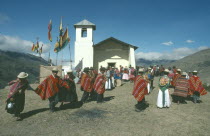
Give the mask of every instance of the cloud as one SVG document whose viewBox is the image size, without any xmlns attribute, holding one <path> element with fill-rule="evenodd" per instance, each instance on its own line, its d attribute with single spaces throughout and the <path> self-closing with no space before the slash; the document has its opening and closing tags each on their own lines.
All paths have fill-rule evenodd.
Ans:
<svg viewBox="0 0 210 136">
<path fill-rule="evenodd" d="M 33 43 L 33 42 L 21 39 L 17 37 L 14 37 L 3 35 L 0 34 L 0 50 L 9 51 L 16 52 L 25 53 L 29 53 L 33 54 L 33 52 L 31 50 Z M 50 49 L 50 45 L 46 44 L 45 44 L 41 41 L 39 42 L 40 46 L 43 44 L 43 53 L 45 53 L 49 51 Z"/>
<path fill-rule="evenodd" d="M 172 41 L 168 41 L 170 42 L 166 42 L 162 43 L 163 45 L 170 46 L 174 44 Z"/>
<path fill-rule="evenodd" d="M 137 60 L 138 59 L 154 60 L 177 60 L 187 56 L 194 53 L 202 50 L 210 48 L 207 46 L 201 46 L 197 48 L 190 48 L 184 47 L 175 49 L 171 52 L 157 53 L 159 52 L 150 52 L 146 53 L 142 52 L 139 52 L 135 54 Z"/>
<path fill-rule="evenodd" d="M 9 21 L 10 19 L 10 17 L 4 14 L 0 13 L 0 24 L 3 24 Z"/>
<path fill-rule="evenodd" d="M 187 40 L 184 42 L 189 43 L 194 43 L 196 41 L 191 40 Z"/>
</svg>

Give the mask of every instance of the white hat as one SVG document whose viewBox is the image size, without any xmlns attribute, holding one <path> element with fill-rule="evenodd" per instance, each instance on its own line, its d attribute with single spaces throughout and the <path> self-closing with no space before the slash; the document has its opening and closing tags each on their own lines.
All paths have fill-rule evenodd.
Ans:
<svg viewBox="0 0 210 136">
<path fill-rule="evenodd" d="M 165 69 L 164 72 L 168 72 L 169 74 L 169 70 L 167 69 Z"/>
<path fill-rule="evenodd" d="M 141 68 L 140 67 L 139 72 L 144 72 L 144 70 L 145 69 Z"/>
<path fill-rule="evenodd" d="M 149 70 L 151 70 L 151 67 L 148 67 Z"/>
<path fill-rule="evenodd" d="M 193 73 L 197 73 L 196 69 L 195 71 L 194 69 Z"/>
<path fill-rule="evenodd" d="M 58 71 L 58 69 L 59 68 L 55 67 L 51 70 L 54 71 Z"/>
<path fill-rule="evenodd" d="M 177 71 L 181 71 L 181 69 L 177 69 Z"/>
<path fill-rule="evenodd" d="M 70 69 L 65 72 L 69 73 L 74 72 Z"/>
<path fill-rule="evenodd" d="M 188 76 L 187 75 L 187 73 L 186 72 L 182 72 L 181 76 L 182 75 Z"/>
<path fill-rule="evenodd" d="M 28 77 L 28 74 L 24 72 L 20 72 L 22 73 L 18 73 L 20 74 L 16 77 L 20 78 L 24 78 Z"/>
</svg>

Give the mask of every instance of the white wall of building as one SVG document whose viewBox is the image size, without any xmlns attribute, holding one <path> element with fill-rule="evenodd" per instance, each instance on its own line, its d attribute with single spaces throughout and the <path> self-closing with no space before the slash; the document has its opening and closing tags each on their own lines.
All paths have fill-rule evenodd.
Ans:
<svg viewBox="0 0 210 136">
<path fill-rule="evenodd" d="M 75 68 L 78 65 L 81 60 L 82 60 L 83 63 L 82 68 L 83 69 L 85 67 L 93 67 L 93 28 L 89 27 L 86 27 L 87 31 L 87 37 L 82 37 L 82 27 L 77 27 L 76 29 L 76 33 L 75 50 Z"/>
<path fill-rule="evenodd" d="M 136 66 L 135 59 L 135 55 L 134 48 L 132 47 L 130 47 L 130 48 L 129 52 L 130 50 L 129 55 L 129 65 L 130 65 L 135 68 Z"/>
<path fill-rule="evenodd" d="M 112 41 L 108 41 L 96 47 L 94 47 L 94 68 L 98 69 L 102 66 L 103 67 L 107 67 L 108 65 L 108 63 L 115 63 L 115 67 L 119 68 L 120 66 L 120 65 L 124 67 L 129 67 L 130 62 L 129 61 L 129 52 L 130 54 L 129 46 L 124 46 L 119 43 Z"/>
</svg>

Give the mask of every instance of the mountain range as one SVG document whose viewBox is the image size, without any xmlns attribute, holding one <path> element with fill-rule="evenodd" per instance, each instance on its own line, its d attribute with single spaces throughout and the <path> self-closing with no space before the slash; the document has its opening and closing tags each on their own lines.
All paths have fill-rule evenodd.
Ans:
<svg viewBox="0 0 210 136">
<path fill-rule="evenodd" d="M 48 62 L 42 58 L 29 54 L 20 53 L 14 52 L 4 51 L 0 50 L 0 88 L 4 88 L 7 84 L 9 82 L 12 80 L 15 80 L 17 76 L 20 72 L 25 72 L 29 74 L 28 79 L 30 83 L 33 83 L 38 81 L 39 73 L 39 65 L 48 65 Z"/>
<path fill-rule="evenodd" d="M 169 67 L 175 66 L 183 71 L 187 72 L 191 71 L 191 72 L 195 70 L 198 71 L 198 76 L 201 77 L 202 81 L 209 84 L 210 82 L 210 49 L 205 49 L 185 57 L 179 60 L 169 63 L 165 64 L 166 67 L 171 66 Z"/>
</svg>

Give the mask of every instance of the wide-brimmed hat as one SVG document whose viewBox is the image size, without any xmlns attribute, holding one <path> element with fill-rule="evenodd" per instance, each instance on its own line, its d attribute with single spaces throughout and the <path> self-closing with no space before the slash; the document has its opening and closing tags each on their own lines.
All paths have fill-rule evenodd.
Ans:
<svg viewBox="0 0 210 136">
<path fill-rule="evenodd" d="M 55 67 L 51 70 L 54 71 L 58 72 L 58 68 L 56 67 Z"/>
<path fill-rule="evenodd" d="M 165 69 L 164 72 L 168 72 L 169 74 L 169 70 L 167 69 Z"/>
<path fill-rule="evenodd" d="M 24 72 L 20 72 L 22 73 L 18 73 L 20 74 L 16 77 L 20 78 L 24 78 L 28 77 L 28 74 Z"/>
<path fill-rule="evenodd" d="M 186 72 L 182 72 L 181 76 L 182 75 L 187 76 L 187 73 Z"/>
<path fill-rule="evenodd" d="M 181 71 L 181 69 L 177 69 L 177 71 Z"/>
<path fill-rule="evenodd" d="M 74 72 L 70 69 L 65 72 L 69 73 Z"/>
<path fill-rule="evenodd" d="M 145 69 L 141 68 L 140 67 L 139 72 L 144 72 L 144 70 Z"/>
</svg>

